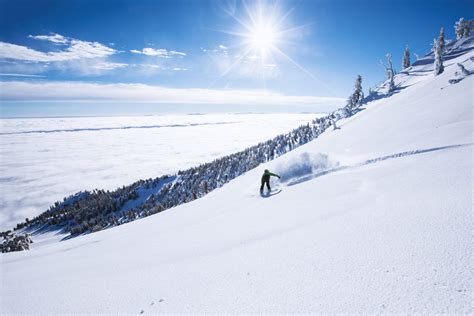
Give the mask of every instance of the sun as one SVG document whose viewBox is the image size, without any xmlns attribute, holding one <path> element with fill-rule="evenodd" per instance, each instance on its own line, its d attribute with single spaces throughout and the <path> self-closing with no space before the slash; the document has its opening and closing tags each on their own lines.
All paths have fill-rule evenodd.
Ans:
<svg viewBox="0 0 474 316">
<path fill-rule="evenodd" d="M 228 56 L 230 50 L 235 50 L 239 48 L 241 50 L 234 54 L 234 58 L 222 73 L 221 77 L 225 76 L 235 69 L 239 69 L 251 66 L 253 72 L 260 72 L 262 78 L 265 80 L 266 74 L 272 75 L 275 71 L 282 60 L 290 63 L 313 78 L 313 75 L 285 52 L 290 45 L 294 47 L 299 44 L 298 41 L 309 24 L 304 25 L 293 26 L 290 20 L 290 16 L 295 8 L 286 9 L 280 5 L 279 1 L 268 3 L 263 0 L 254 0 L 249 6 L 245 0 L 241 2 L 243 7 L 242 11 L 236 10 L 235 8 L 227 10 L 224 8 L 225 13 L 230 17 L 237 22 L 232 30 L 217 30 L 220 32 L 226 33 L 231 35 L 238 40 L 232 45 L 228 45 L 229 51 L 226 49 L 226 56 Z M 297 42 L 293 41 L 295 38 Z"/>
<path fill-rule="evenodd" d="M 259 23 L 253 27 L 251 31 L 248 35 L 249 43 L 253 49 L 257 51 L 261 57 L 266 57 L 276 44 L 278 39 L 278 33 L 276 29 L 270 25 L 263 23 Z"/>
</svg>

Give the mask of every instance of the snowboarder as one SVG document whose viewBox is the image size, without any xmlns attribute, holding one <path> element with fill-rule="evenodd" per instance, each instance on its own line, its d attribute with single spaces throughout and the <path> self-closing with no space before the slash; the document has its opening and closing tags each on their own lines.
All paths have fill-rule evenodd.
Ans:
<svg viewBox="0 0 474 316">
<path fill-rule="evenodd" d="M 270 182 L 270 176 L 275 176 L 279 178 L 280 180 L 280 176 L 276 174 L 272 173 L 267 169 L 265 169 L 261 179 L 261 184 L 260 191 L 261 195 L 263 193 L 264 185 L 266 184 L 269 193 L 271 191 Z"/>
</svg>

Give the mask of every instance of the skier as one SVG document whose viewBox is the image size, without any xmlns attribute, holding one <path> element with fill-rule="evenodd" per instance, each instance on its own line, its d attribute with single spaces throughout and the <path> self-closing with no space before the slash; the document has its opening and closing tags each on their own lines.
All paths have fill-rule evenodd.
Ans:
<svg viewBox="0 0 474 316">
<path fill-rule="evenodd" d="M 261 195 L 263 193 L 264 185 L 266 184 L 269 193 L 271 191 L 270 182 L 270 176 L 275 176 L 279 178 L 280 180 L 280 176 L 276 174 L 272 173 L 267 169 L 265 169 L 261 179 L 261 184 L 260 191 Z"/>
</svg>

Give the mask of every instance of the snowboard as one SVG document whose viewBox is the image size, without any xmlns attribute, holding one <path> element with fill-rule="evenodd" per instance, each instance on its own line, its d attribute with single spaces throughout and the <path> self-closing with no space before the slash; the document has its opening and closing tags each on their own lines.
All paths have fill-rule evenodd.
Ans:
<svg viewBox="0 0 474 316">
<path fill-rule="evenodd" d="M 280 189 L 272 189 L 270 192 L 266 191 L 265 191 L 262 193 L 260 193 L 261 197 L 266 198 L 273 196 L 282 192 L 282 190 Z"/>
</svg>

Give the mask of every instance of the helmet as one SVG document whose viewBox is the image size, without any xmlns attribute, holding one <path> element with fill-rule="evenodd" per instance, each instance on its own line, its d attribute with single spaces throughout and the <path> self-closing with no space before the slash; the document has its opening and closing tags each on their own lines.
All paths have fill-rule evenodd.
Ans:
<svg viewBox="0 0 474 316">
<path fill-rule="evenodd" d="M 269 173 L 269 170 L 267 169 L 264 170 L 265 173 Z"/>
</svg>

